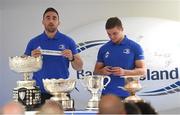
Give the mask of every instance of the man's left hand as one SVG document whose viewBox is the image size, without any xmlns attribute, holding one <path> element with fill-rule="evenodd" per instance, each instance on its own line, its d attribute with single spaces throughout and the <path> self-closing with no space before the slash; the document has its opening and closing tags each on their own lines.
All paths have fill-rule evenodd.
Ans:
<svg viewBox="0 0 180 115">
<path fill-rule="evenodd" d="M 70 60 L 72 60 L 73 59 L 73 55 L 71 50 L 67 49 L 66 49 L 62 51 L 62 55 Z"/>
</svg>

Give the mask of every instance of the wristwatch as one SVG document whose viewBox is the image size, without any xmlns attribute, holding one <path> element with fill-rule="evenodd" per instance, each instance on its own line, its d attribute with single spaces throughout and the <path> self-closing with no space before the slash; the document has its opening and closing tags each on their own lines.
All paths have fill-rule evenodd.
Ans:
<svg viewBox="0 0 180 115">
<path fill-rule="evenodd" d="M 70 61 L 71 61 L 71 62 L 75 60 L 74 56 L 73 54 L 72 60 L 68 60 Z"/>
</svg>

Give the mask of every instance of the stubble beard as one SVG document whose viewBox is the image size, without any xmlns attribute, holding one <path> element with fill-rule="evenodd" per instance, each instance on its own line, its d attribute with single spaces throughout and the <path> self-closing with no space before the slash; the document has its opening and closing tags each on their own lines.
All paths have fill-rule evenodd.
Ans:
<svg viewBox="0 0 180 115">
<path fill-rule="evenodd" d="M 111 38 L 111 41 L 115 44 L 119 44 L 121 42 L 123 38 L 117 38 L 112 40 Z"/>
<path fill-rule="evenodd" d="M 50 33 L 52 33 L 56 32 L 57 28 L 53 26 L 49 26 L 45 27 L 46 31 Z"/>
</svg>

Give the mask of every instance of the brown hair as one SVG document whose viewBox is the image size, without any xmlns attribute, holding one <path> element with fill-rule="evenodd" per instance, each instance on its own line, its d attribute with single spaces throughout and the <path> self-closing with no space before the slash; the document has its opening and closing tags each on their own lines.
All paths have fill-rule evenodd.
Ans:
<svg viewBox="0 0 180 115">
<path fill-rule="evenodd" d="M 118 27 L 122 28 L 122 23 L 120 19 L 116 17 L 110 17 L 107 21 L 105 27 L 107 29 L 111 29 L 117 26 Z"/>
<path fill-rule="evenodd" d="M 43 15 L 43 19 L 45 15 L 47 12 L 53 12 L 57 14 L 59 19 L 59 15 L 57 11 L 57 10 L 51 7 L 50 7 L 46 9 Z"/>
</svg>

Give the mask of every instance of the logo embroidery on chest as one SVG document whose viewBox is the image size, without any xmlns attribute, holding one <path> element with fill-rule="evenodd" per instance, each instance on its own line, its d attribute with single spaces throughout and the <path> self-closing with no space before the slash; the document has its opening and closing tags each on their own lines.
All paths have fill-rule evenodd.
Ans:
<svg viewBox="0 0 180 115">
<path fill-rule="evenodd" d="M 105 55 L 105 58 L 108 58 L 110 53 L 107 51 Z"/>
<path fill-rule="evenodd" d="M 127 48 L 123 50 L 123 53 L 126 54 L 130 54 L 130 49 Z"/>
<path fill-rule="evenodd" d="M 60 51 L 61 50 L 65 50 L 65 46 L 62 44 L 60 45 L 59 46 Z"/>
</svg>

